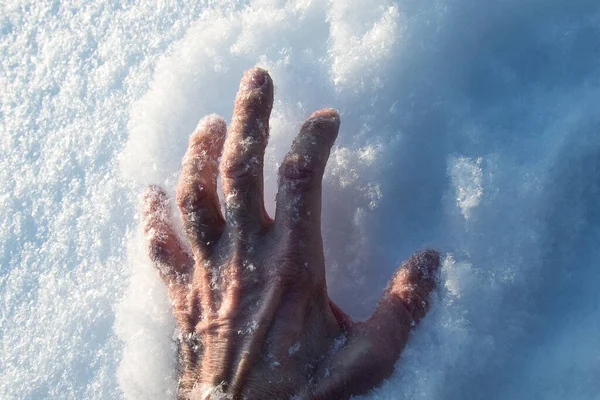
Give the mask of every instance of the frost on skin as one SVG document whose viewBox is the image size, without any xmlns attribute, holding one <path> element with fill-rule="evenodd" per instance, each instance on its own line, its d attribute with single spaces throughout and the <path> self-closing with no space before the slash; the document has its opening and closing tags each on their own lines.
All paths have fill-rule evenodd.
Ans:
<svg viewBox="0 0 600 400">
<path fill-rule="evenodd" d="M 290 356 L 295 354 L 300 350 L 301 346 L 300 342 L 296 342 L 296 343 L 289 347 L 288 352 L 288 353 Z"/>
<path fill-rule="evenodd" d="M 217 116 L 205 117 L 192 135 L 183 161 L 176 199 L 192 254 L 186 253 L 173 231 L 168 196 L 157 187 L 150 187 L 143 197 L 142 219 L 151 257 L 169 290 L 179 328 L 179 399 L 345 399 L 368 391 L 390 375 L 414 325 L 425 315 L 439 264 L 439 255 L 431 250 L 418 253 L 405 262 L 392 279 L 373 315 L 366 322 L 354 322 L 328 297 L 325 279 L 325 265 L 321 235 L 321 183 L 326 164 L 340 125 L 339 113 L 331 109 L 318 110 L 302 126 L 279 170 L 279 185 L 275 219 L 268 216 L 264 208 L 262 171 L 264 153 L 268 138 L 268 123 L 273 101 L 273 83 L 267 71 L 255 68 L 245 73 L 236 99 L 232 123 L 227 133 L 224 120 Z M 221 212 L 217 191 L 217 177 L 221 175 L 225 216 Z"/>
</svg>

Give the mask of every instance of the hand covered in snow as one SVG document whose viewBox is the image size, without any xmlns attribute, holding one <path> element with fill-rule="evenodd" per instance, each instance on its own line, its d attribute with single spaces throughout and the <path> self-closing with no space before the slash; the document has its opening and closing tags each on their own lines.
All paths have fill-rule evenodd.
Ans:
<svg viewBox="0 0 600 400">
<path fill-rule="evenodd" d="M 266 71 L 255 67 L 244 74 L 236 99 L 232 123 L 226 136 L 226 125 L 222 118 L 212 115 L 203 119 L 189 140 L 176 197 L 189 247 L 181 245 L 171 225 L 169 199 L 158 187 L 150 187 L 144 195 L 143 226 L 149 241 L 149 253 L 169 291 L 179 329 L 180 375 L 178 397 L 182 399 L 345 399 L 354 394 L 366 393 L 390 375 L 413 326 L 425 315 L 439 262 L 439 254 L 431 250 L 415 254 L 395 273 L 373 315 L 366 322 L 354 322 L 333 303 L 327 293 L 320 223 L 322 175 L 340 125 L 339 113 L 331 109 L 318 110 L 305 122 L 280 168 L 275 218 L 268 217 L 263 204 L 263 156 L 267 144 L 274 89 L 272 79 Z M 217 177 L 221 175 L 225 216 L 221 212 L 217 189 Z"/>
</svg>

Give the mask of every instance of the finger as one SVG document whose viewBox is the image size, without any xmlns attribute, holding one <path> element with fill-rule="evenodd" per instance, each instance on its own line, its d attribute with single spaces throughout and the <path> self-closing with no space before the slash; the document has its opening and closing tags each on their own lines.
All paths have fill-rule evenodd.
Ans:
<svg viewBox="0 0 600 400">
<path fill-rule="evenodd" d="M 332 109 L 324 109 L 314 113 L 303 125 L 290 150 L 279 168 L 279 188 L 276 200 L 276 209 L 275 226 L 277 231 L 284 235 L 290 236 L 291 241 L 300 243 L 304 240 L 314 239 L 316 243 L 320 243 L 321 206 L 322 180 L 325 168 L 331 149 L 338 133 L 340 122 L 338 113 Z"/>
<path fill-rule="evenodd" d="M 268 72 L 260 68 L 253 68 L 245 73 L 241 81 L 240 86 L 236 99 L 232 121 L 226 138 L 224 152 L 221 163 L 222 181 L 222 186 L 225 199 L 226 223 L 234 228 L 241 229 L 261 226 L 269 221 L 264 207 L 263 170 L 264 152 L 267 144 L 269 131 L 269 118 L 273 103 L 274 87 Z"/>
<path fill-rule="evenodd" d="M 168 197 L 158 186 L 149 186 L 142 196 L 142 220 L 143 230 L 148 243 L 148 249 L 150 257 L 157 268 L 163 281 L 169 286 L 175 284 L 186 284 L 190 279 L 190 275 L 193 265 L 193 260 L 183 249 L 171 225 L 171 216 Z"/>
<path fill-rule="evenodd" d="M 188 148 L 182 162 L 182 171 L 177 189 L 177 203 L 182 216 L 184 230 L 191 244 L 193 251 L 202 256 L 210 252 L 212 246 L 220 236 L 223 230 L 224 220 L 221 213 L 217 191 L 218 159 L 222 150 L 226 132 L 226 126 L 224 120 L 216 115 L 209 115 L 200 121 L 196 130 L 190 137 Z"/>
<path fill-rule="evenodd" d="M 433 250 L 426 250 L 417 253 L 410 257 L 397 271 L 387 288 L 370 322 L 375 325 L 379 326 L 386 320 L 390 332 L 396 331 L 401 322 L 408 320 L 411 326 L 415 326 L 425 315 L 429 307 L 429 295 L 436 285 L 436 277 L 440 262 L 440 254 Z M 393 324 L 390 319 L 395 320 L 398 324 Z"/>
<path fill-rule="evenodd" d="M 364 323 L 355 325 L 349 333 L 346 346 L 334 355 L 325 374 L 325 379 L 312 390 L 310 398 L 318 399 L 347 398 L 351 395 L 363 394 L 379 384 L 392 373 L 397 359 L 407 343 L 411 329 L 424 317 L 429 305 L 429 295 L 435 286 L 435 281 L 440 260 L 439 254 L 431 249 L 417 253 L 405 262 L 392 279 L 372 317 Z"/>
</svg>

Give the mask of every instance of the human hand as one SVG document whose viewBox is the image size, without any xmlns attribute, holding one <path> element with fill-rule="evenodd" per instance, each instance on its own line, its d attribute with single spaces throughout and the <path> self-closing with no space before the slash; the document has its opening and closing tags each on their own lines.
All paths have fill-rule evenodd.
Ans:
<svg viewBox="0 0 600 400">
<path fill-rule="evenodd" d="M 351 395 L 365 393 L 390 375 L 413 327 L 425 314 L 439 264 L 439 253 L 429 250 L 415 254 L 400 267 L 385 290 L 373 315 L 366 322 L 354 322 L 332 302 L 327 293 L 320 222 L 322 175 L 340 124 L 339 114 L 330 108 L 317 111 L 305 122 L 280 168 L 275 218 L 268 217 L 263 200 L 263 156 L 267 144 L 274 89 L 270 75 L 258 67 L 244 73 L 236 99 L 232 123 L 227 134 L 224 119 L 213 115 L 204 118 L 192 135 L 185 155 L 176 197 L 191 255 L 180 242 L 172 226 L 168 196 L 155 185 L 144 193 L 143 226 L 149 241 L 149 253 L 169 291 L 179 329 L 179 399 L 345 399 Z M 222 185 L 224 217 L 217 194 L 217 178 L 220 171 Z"/>
</svg>

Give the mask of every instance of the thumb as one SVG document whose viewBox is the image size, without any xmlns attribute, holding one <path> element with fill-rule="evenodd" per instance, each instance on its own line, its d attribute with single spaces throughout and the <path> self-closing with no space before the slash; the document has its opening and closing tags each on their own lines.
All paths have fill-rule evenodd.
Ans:
<svg viewBox="0 0 600 400">
<path fill-rule="evenodd" d="M 416 325 L 425 315 L 429 307 L 429 295 L 436 285 L 437 272 L 440 262 L 440 254 L 433 250 L 426 250 L 417 253 L 410 257 L 395 273 L 384 293 L 373 315 L 365 324 L 368 330 L 388 338 L 400 337 L 400 331 L 405 329 L 409 332 L 411 327 Z"/>
<path fill-rule="evenodd" d="M 338 353 L 334 354 L 328 367 L 324 371 L 325 379 L 319 383 L 311 394 L 312 399 L 343 399 L 353 395 L 366 393 L 392 374 L 396 362 L 408 340 L 411 329 L 423 318 L 429 307 L 429 295 L 435 286 L 440 257 L 436 251 L 426 250 L 415 254 L 398 269 L 385 291 L 374 313 L 368 321 L 354 325 L 349 331 L 346 344 Z"/>
</svg>

